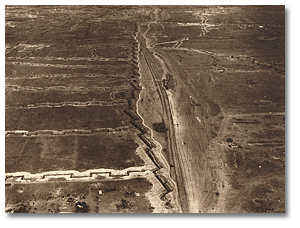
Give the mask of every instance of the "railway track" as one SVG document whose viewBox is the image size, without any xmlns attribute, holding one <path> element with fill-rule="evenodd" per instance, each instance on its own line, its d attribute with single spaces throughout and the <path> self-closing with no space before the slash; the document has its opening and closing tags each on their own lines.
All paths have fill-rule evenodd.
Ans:
<svg viewBox="0 0 300 228">
<path fill-rule="evenodd" d="M 171 162 L 174 167 L 174 172 L 171 168 L 171 174 L 175 181 L 177 185 L 179 198 L 180 206 L 183 212 L 188 212 L 189 210 L 188 200 L 184 183 L 186 182 L 183 176 L 184 171 L 183 170 L 183 165 L 179 159 L 180 155 L 178 154 L 175 135 L 173 119 L 167 94 L 162 87 L 162 84 L 160 84 L 154 67 L 152 64 L 150 59 L 155 57 L 152 57 L 150 51 L 146 49 L 146 50 L 142 49 L 142 52 L 148 67 L 151 73 L 152 78 L 158 90 L 158 92 L 163 108 L 169 126 L 168 135 L 168 148 Z"/>
<path fill-rule="evenodd" d="M 202 98 L 198 96 L 195 96 L 200 92 L 197 92 L 197 89 L 192 85 L 188 83 L 183 82 L 180 76 L 181 74 L 183 78 L 188 78 L 188 76 L 184 70 L 177 66 L 181 64 L 173 57 L 169 54 L 160 50 L 156 50 L 157 54 L 158 52 L 160 56 L 166 64 L 165 64 L 170 70 L 173 74 L 177 75 L 177 79 L 180 84 L 181 85 L 185 87 L 185 91 L 190 91 L 189 95 L 191 95 L 197 99 L 197 103 L 201 103 L 202 106 L 206 108 L 207 112 L 209 110 L 209 106 L 206 101 Z"/>
</svg>

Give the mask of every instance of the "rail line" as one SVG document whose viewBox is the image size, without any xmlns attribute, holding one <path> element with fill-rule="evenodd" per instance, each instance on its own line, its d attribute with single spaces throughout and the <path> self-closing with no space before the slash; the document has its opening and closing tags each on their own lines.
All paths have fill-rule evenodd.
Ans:
<svg viewBox="0 0 300 228">
<path fill-rule="evenodd" d="M 178 61 L 173 57 L 169 54 L 160 50 L 156 50 L 160 55 L 162 57 L 167 56 L 168 58 L 162 58 L 165 62 L 167 67 L 169 67 L 170 71 L 176 74 L 181 86 L 187 87 L 185 89 L 185 91 L 191 91 L 191 93 L 194 97 L 196 93 L 197 95 L 198 93 L 194 91 L 197 91 L 193 86 L 188 83 L 184 83 L 180 77 L 180 75 L 182 75 L 186 78 L 188 78 L 188 76 L 185 71 L 180 68 L 170 61 L 166 60 L 169 58 L 170 59 L 174 62 L 175 62 L 179 65 Z M 202 107 L 204 104 L 207 110 L 209 109 L 209 106 L 206 101 L 202 98 L 198 96 L 197 97 L 197 103 L 201 103 Z"/>
<path fill-rule="evenodd" d="M 184 179 L 182 175 L 182 167 L 178 159 L 177 155 L 178 155 L 175 137 L 174 125 L 169 103 L 167 95 L 165 91 L 162 91 L 162 86 L 158 82 L 157 76 L 153 66 L 151 63 L 149 50 L 145 49 L 147 50 L 143 50 L 143 53 L 147 64 L 149 68 L 154 82 L 158 90 L 162 105 L 169 124 L 168 137 L 168 147 L 170 158 L 172 158 L 172 160 L 174 168 L 174 172 L 170 171 L 174 176 L 175 181 L 177 185 L 179 196 L 180 205 L 183 212 L 187 212 L 188 208 L 188 202 L 186 194 L 186 190 L 184 184 Z"/>
</svg>

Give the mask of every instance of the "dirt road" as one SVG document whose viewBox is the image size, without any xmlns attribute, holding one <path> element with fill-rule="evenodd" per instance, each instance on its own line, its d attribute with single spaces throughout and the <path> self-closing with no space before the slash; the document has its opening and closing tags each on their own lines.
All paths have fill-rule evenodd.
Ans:
<svg viewBox="0 0 300 228">
<path fill-rule="evenodd" d="M 167 123 L 168 129 L 167 133 L 168 135 L 167 139 L 168 143 L 168 150 L 170 158 L 171 167 L 170 172 L 172 179 L 176 182 L 178 191 L 178 199 L 182 212 L 190 212 L 189 205 L 190 200 L 187 193 L 187 189 L 192 189 L 187 186 L 192 182 L 190 181 L 192 173 L 188 172 L 186 164 L 187 158 L 177 150 L 177 146 L 173 119 L 172 112 L 169 101 L 168 95 L 165 88 L 163 87 L 161 79 L 165 74 L 160 77 L 156 71 L 154 64 L 161 64 L 163 69 L 165 66 L 158 60 L 154 49 L 152 48 L 150 40 L 147 36 L 147 34 L 150 29 L 151 24 L 156 22 L 159 19 L 157 15 L 158 11 L 155 11 L 155 21 L 150 21 L 147 25 L 147 29 L 142 35 L 145 41 L 146 42 L 140 42 L 141 53 L 141 57 L 145 58 L 146 63 L 156 87 L 162 104 L 164 115 L 165 113 L 165 119 Z"/>
</svg>

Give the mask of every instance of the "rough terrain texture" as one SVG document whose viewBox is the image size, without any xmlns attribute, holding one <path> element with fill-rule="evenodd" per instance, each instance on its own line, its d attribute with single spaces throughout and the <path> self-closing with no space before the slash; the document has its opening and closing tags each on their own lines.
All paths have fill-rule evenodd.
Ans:
<svg viewBox="0 0 300 228">
<path fill-rule="evenodd" d="M 5 69 L 6 75 L 6 150 L 6 212 L 91 212 L 151 212 L 166 213 L 170 212 L 199 213 L 281 213 L 285 211 L 285 10 L 283 6 L 41 6 L 6 6 L 6 65 Z"/>
<path fill-rule="evenodd" d="M 142 101 L 145 107 L 143 115 L 148 117 L 147 126 L 163 123 L 168 130 L 163 138 L 161 131 L 157 131 L 154 138 L 160 142 L 169 156 L 172 178 L 176 181 L 179 192 L 179 200 L 183 212 L 284 212 L 285 198 L 285 78 L 284 72 L 285 68 L 285 32 L 284 6 L 237 6 L 179 7 L 159 6 L 154 9 L 151 20 L 147 25 L 141 24 L 143 35 L 146 40 L 141 58 L 142 67 L 142 82 L 148 92 Z M 159 110 L 159 100 L 163 101 Z M 148 78 L 146 71 L 151 72 Z"/>
<path fill-rule="evenodd" d="M 159 144 L 152 140 L 150 130 L 142 124 L 142 118 L 137 113 L 137 102 L 141 88 L 139 84 L 139 45 L 136 38 L 138 30 L 136 21 L 145 21 L 151 11 L 145 7 L 87 6 L 6 6 L 6 88 L 6 117 L 5 121 L 6 137 L 5 162 L 6 182 L 6 212 L 54 213 L 63 212 L 87 212 L 91 213 L 116 212 L 144 212 L 175 212 L 173 192 L 175 185 L 171 180 L 167 168 L 168 164 L 160 153 Z"/>
</svg>

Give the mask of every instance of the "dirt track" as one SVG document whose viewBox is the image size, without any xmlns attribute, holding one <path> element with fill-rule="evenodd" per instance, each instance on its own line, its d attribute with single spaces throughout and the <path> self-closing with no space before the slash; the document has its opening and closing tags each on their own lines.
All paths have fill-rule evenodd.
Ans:
<svg viewBox="0 0 300 228">
<path fill-rule="evenodd" d="M 186 166 L 187 162 L 187 158 L 177 150 L 177 146 L 175 134 L 173 118 L 168 96 L 165 89 L 162 85 L 161 76 L 158 76 L 156 72 L 153 64 L 158 62 L 156 58 L 158 56 L 154 56 L 155 50 L 151 47 L 149 39 L 147 37 L 147 33 L 150 28 L 150 24 L 154 23 L 158 20 L 158 15 L 156 10 L 155 13 L 155 22 L 151 21 L 146 25 L 148 29 L 144 32 L 143 36 L 146 41 L 141 43 L 141 54 L 145 59 L 148 67 L 150 71 L 154 82 L 157 88 L 161 101 L 165 117 L 168 123 L 168 148 L 171 164 L 175 168 L 170 171 L 171 176 L 177 184 L 178 194 L 181 210 L 186 213 L 190 212 L 189 203 L 194 198 L 187 194 L 187 189 L 192 189 L 192 186 L 189 186 L 191 178 L 193 174 L 187 170 L 189 168 Z"/>
<path fill-rule="evenodd" d="M 231 188 L 229 174 L 227 167 L 226 154 L 223 147 L 218 144 L 223 140 L 224 134 L 228 134 L 224 127 L 229 128 L 228 117 L 272 116 L 285 115 L 285 113 L 275 109 L 270 112 L 261 109 L 255 110 L 253 103 L 247 100 L 252 108 L 245 113 L 241 113 L 236 105 L 236 110 L 229 109 L 225 106 L 219 106 L 223 98 L 212 97 L 212 91 L 209 87 L 214 86 L 215 80 L 222 73 L 240 72 L 245 73 L 264 72 L 261 66 L 268 65 L 264 63 L 255 65 L 257 60 L 249 55 L 228 55 L 232 51 L 225 45 L 216 49 L 207 49 L 204 43 L 198 37 L 192 41 L 188 37 L 178 38 L 178 31 L 174 31 L 174 39 L 163 39 L 159 33 L 165 30 L 164 20 L 169 17 L 162 18 L 162 8 L 154 8 L 149 21 L 142 26 L 146 26 L 143 35 L 145 41 L 141 43 L 141 57 L 145 59 L 147 66 L 142 66 L 150 71 L 161 102 L 165 120 L 169 129 L 167 133 L 168 151 L 170 155 L 171 175 L 177 184 L 178 190 L 178 198 L 183 212 L 222 212 L 226 211 L 227 198 Z M 202 12 L 204 16 L 202 32 L 200 36 L 206 36 L 210 30 L 209 26 L 214 16 Z M 176 91 L 169 90 L 163 85 L 167 74 L 171 74 L 176 85 Z M 198 88 L 202 84 L 198 80 L 206 80 L 205 77 L 210 77 L 204 87 Z M 274 145 L 271 143 L 251 143 L 247 145 Z M 202 45 L 206 48 L 188 47 L 192 44 Z M 164 47 L 163 44 L 174 44 L 173 47 Z M 236 96 L 248 97 L 241 92 Z M 240 65 L 232 65 L 235 61 L 240 61 Z M 184 58 L 188 59 L 186 63 L 181 62 Z M 197 77 L 193 76 L 198 69 Z M 249 121 L 245 124 L 255 124 Z M 247 87 L 252 89 L 252 84 Z M 253 97 L 258 96 L 254 92 Z M 160 36 L 162 42 L 158 41 Z M 193 102 L 195 106 L 188 103 Z M 214 43 L 215 41 L 205 40 Z M 249 66 L 253 69 L 248 70 Z"/>
</svg>

